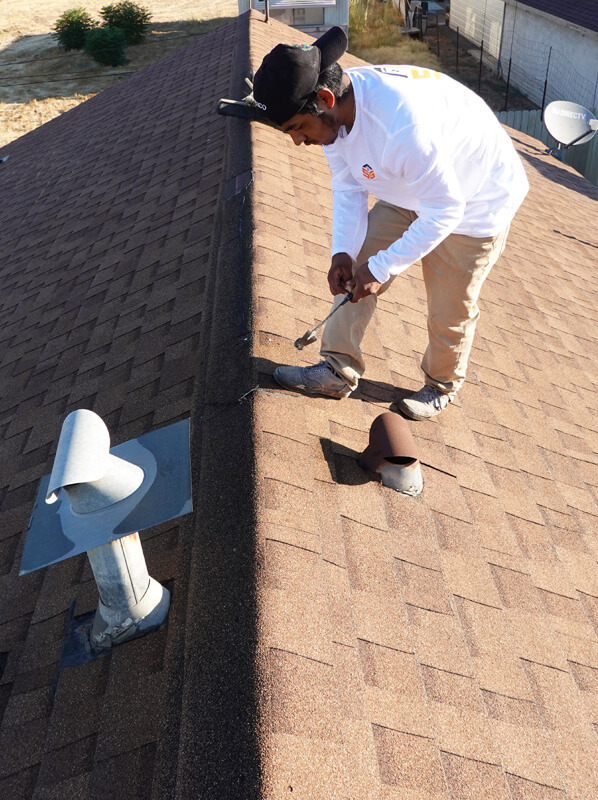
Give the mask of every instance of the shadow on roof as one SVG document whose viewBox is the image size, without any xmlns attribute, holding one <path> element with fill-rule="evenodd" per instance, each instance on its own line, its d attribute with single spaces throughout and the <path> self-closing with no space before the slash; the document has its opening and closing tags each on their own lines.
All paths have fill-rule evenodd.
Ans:
<svg viewBox="0 0 598 800">
<path fill-rule="evenodd" d="M 563 164 L 555 158 L 545 155 L 539 156 L 535 156 L 524 149 L 519 148 L 519 154 L 524 159 L 542 175 L 552 182 L 559 184 L 575 191 L 591 199 L 598 200 L 598 189 L 591 184 L 587 179 L 582 176 L 563 168 Z M 516 139 L 513 140 L 521 144 L 526 144 L 527 149 L 531 148 L 528 144 Z M 537 151 L 539 154 L 544 152 L 538 148 Z"/>
</svg>

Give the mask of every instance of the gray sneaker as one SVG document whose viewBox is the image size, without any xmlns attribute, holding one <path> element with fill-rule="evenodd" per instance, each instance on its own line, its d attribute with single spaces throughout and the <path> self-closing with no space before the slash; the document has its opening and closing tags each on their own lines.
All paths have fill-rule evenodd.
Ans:
<svg viewBox="0 0 598 800">
<path fill-rule="evenodd" d="M 409 418 L 416 420 L 424 420 L 432 418 L 438 415 L 441 411 L 445 409 L 451 401 L 450 397 L 435 387 L 426 384 L 422 389 L 410 396 L 399 401 L 398 406 Z"/>
<path fill-rule="evenodd" d="M 305 367 L 281 366 L 274 371 L 274 379 L 282 386 L 288 389 L 301 391 L 308 394 L 322 395 L 339 398 L 344 398 L 349 396 L 353 390 L 350 385 L 339 376 L 324 360 L 316 365 Z"/>
</svg>

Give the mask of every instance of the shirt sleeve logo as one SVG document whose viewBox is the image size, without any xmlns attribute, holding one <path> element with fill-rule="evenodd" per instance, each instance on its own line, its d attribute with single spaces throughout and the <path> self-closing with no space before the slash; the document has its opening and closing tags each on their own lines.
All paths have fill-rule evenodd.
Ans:
<svg viewBox="0 0 598 800">
<path fill-rule="evenodd" d="M 362 172 L 365 178 L 369 179 L 371 180 L 375 178 L 375 173 L 371 166 L 367 163 L 362 166 Z"/>
</svg>

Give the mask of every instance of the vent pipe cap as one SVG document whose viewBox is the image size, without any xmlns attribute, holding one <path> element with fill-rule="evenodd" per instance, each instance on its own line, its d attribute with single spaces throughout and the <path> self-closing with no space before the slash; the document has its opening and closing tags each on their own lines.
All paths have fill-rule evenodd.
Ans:
<svg viewBox="0 0 598 800">
<path fill-rule="evenodd" d="M 58 498 L 57 491 L 63 488 L 74 512 L 84 514 L 102 510 L 132 495 L 142 485 L 144 478 L 143 468 L 110 454 L 110 436 L 104 421 L 89 409 L 80 409 L 69 414 L 63 424 L 59 440 L 53 468 L 47 490 L 46 503 L 54 503 Z"/>
<path fill-rule="evenodd" d="M 410 496 L 418 496 L 423 488 L 423 480 L 416 445 L 408 423 L 403 417 L 391 412 L 387 412 L 375 418 L 370 430 L 369 444 L 358 459 L 359 466 L 370 471 L 381 473 L 382 485 Z"/>
</svg>

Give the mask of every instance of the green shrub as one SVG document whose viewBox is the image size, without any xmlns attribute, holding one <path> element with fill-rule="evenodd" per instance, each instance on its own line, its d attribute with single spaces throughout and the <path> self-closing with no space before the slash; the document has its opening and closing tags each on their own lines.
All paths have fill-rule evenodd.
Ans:
<svg viewBox="0 0 598 800">
<path fill-rule="evenodd" d="M 95 28 L 88 31 L 85 36 L 85 52 L 92 56 L 95 61 L 101 64 L 109 66 L 119 66 L 126 63 L 127 59 L 125 55 L 126 45 L 126 40 L 125 31 L 119 28 L 111 27 L 113 28 Z"/>
<path fill-rule="evenodd" d="M 81 49 L 84 45 L 86 32 L 94 27 L 94 22 L 88 13 L 83 8 L 75 8 L 65 11 L 59 18 L 53 27 L 54 35 L 58 40 L 59 44 L 63 46 L 66 50 Z"/>
<path fill-rule="evenodd" d="M 116 27 L 125 31 L 127 44 L 133 44 L 138 43 L 144 40 L 147 26 L 151 18 L 150 12 L 146 9 L 128 0 L 124 0 L 121 2 L 109 5 L 102 8 L 100 14 L 104 21 L 104 25 L 109 28 Z"/>
</svg>

